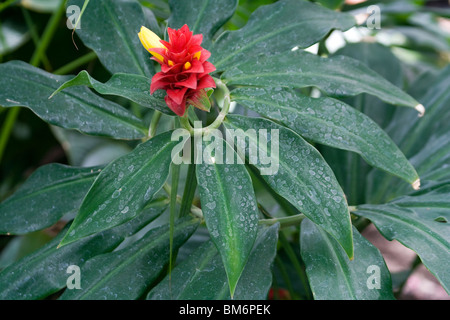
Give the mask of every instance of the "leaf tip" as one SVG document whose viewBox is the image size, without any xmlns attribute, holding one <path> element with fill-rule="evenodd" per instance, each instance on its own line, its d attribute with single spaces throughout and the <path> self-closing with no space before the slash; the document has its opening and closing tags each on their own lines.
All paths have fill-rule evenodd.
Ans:
<svg viewBox="0 0 450 320">
<path fill-rule="evenodd" d="M 416 179 L 412 184 L 412 188 L 415 190 L 419 190 L 420 189 L 421 181 L 420 183 L 420 178 Z"/>
<path fill-rule="evenodd" d="M 425 107 L 421 104 L 419 104 L 414 107 L 419 113 L 418 117 L 419 115 L 419 117 L 423 117 L 425 113 Z"/>
</svg>

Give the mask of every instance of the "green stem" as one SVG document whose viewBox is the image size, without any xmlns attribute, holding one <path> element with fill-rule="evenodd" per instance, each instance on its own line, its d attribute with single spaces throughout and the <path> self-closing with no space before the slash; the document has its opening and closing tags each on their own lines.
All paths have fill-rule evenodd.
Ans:
<svg viewBox="0 0 450 320">
<path fill-rule="evenodd" d="M 208 126 L 202 130 L 204 135 L 208 135 L 211 131 L 216 129 L 220 127 L 220 126 L 223 122 L 226 115 L 228 114 L 231 102 L 230 93 L 228 88 L 225 84 L 224 82 L 217 78 L 213 78 L 216 84 L 216 89 L 221 92 L 224 95 L 223 100 L 222 109 L 221 111 L 214 121 Z"/>
<path fill-rule="evenodd" d="M 192 204 L 190 209 L 190 213 L 194 216 L 202 220 L 203 220 L 203 214 L 202 210 L 193 204 Z M 170 197 L 172 193 L 171 187 L 166 183 L 165 183 L 163 187 L 164 190 L 168 195 Z M 180 203 L 181 205 L 182 200 L 181 196 L 177 195 L 176 197 L 177 201 L 177 203 Z"/>
<path fill-rule="evenodd" d="M 54 71 L 54 74 L 61 75 L 67 74 L 76 69 L 86 64 L 91 61 L 96 59 L 97 57 L 96 53 L 92 51 L 76 59 Z"/>
<path fill-rule="evenodd" d="M 188 115 L 187 111 L 183 116 L 179 118 L 181 126 L 187 130 L 190 133 L 191 137 L 194 133 L 194 129 L 191 125 L 189 121 Z"/>
<path fill-rule="evenodd" d="M 32 19 L 29 13 L 26 9 L 22 7 L 22 13 L 23 15 L 28 28 L 32 39 L 35 46 L 37 48 L 39 44 L 39 36 L 36 30 L 36 27 L 32 20 Z M 45 53 L 43 53 L 42 56 L 42 61 L 46 70 L 51 72 L 52 68 L 51 65 Z"/>
<path fill-rule="evenodd" d="M 192 205 L 195 194 L 196 186 L 197 188 L 196 171 L 196 165 L 194 164 L 189 164 L 186 179 L 185 187 L 183 192 L 183 196 L 181 202 L 180 213 L 180 217 L 182 217 L 188 214 Z M 193 145 L 191 145 L 192 149 Z"/>
<path fill-rule="evenodd" d="M 155 110 L 151 120 L 151 122 L 149 126 L 148 138 L 150 139 L 155 136 L 159 121 L 162 115 L 163 114 L 159 111 Z"/>
<path fill-rule="evenodd" d="M 180 170 L 180 165 L 175 165 L 177 164 L 172 163 L 172 178 L 171 191 L 175 190 L 175 192 L 171 192 L 170 199 L 170 214 L 169 227 L 170 231 L 169 248 L 169 283 L 171 280 L 171 273 L 176 255 L 173 251 L 174 223 L 175 225 L 176 216 L 177 194 L 176 190 L 178 189 L 179 176 Z"/>
<path fill-rule="evenodd" d="M 36 49 L 30 61 L 30 64 L 37 67 L 40 63 L 58 27 L 60 20 L 62 16 L 65 11 L 65 1 L 61 1 L 61 3 L 56 11 L 52 15 L 46 27 L 40 40 L 39 45 Z"/>
<path fill-rule="evenodd" d="M 2 126 L 0 138 L 0 162 L 1 162 L 7 143 L 15 122 L 18 116 L 20 109 L 19 107 L 14 107 L 9 110 L 4 123 Z"/>
<path fill-rule="evenodd" d="M 303 214 L 298 214 L 296 215 L 277 218 L 265 219 L 260 219 L 259 222 L 260 225 L 272 225 L 278 223 L 280 223 L 280 228 L 284 228 L 290 226 L 299 225 L 301 222 L 305 217 Z"/>
</svg>

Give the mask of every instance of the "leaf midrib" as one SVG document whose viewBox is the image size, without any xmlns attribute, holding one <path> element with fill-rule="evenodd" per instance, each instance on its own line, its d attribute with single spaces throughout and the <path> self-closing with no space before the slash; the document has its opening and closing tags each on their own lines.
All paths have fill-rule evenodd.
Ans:
<svg viewBox="0 0 450 320">
<path fill-rule="evenodd" d="M 102 1 L 101 3 L 107 12 L 116 28 L 125 45 L 132 58 L 133 62 L 142 75 L 145 75 L 145 71 L 144 71 L 134 50 L 132 50 L 132 45 L 130 45 L 129 41 L 127 41 L 129 38 L 124 31 L 123 27 L 122 26 L 118 20 L 117 22 L 117 15 L 113 14 L 114 9 L 111 8 L 110 5 L 112 2 L 108 0 L 109 1 Z"/>
</svg>

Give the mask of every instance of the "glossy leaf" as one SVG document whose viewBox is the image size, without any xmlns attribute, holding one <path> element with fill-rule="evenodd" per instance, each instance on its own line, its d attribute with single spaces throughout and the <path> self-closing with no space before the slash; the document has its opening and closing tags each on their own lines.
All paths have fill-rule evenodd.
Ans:
<svg viewBox="0 0 450 320">
<path fill-rule="evenodd" d="M 366 202 L 365 197 L 367 180 L 367 176 L 372 168 L 362 159 L 357 154 L 330 147 L 320 146 L 319 150 L 332 168 L 346 195 L 349 204 L 360 204 Z M 398 87 L 402 88 L 405 82 L 404 69 L 399 59 L 392 53 L 391 49 L 378 43 L 361 42 L 359 43 L 350 43 L 338 51 L 333 55 L 344 55 L 359 60 L 373 70 Z M 398 108 L 394 108 L 376 97 L 366 94 L 362 94 L 353 97 L 349 97 L 342 99 L 345 103 L 363 113 L 376 123 L 383 129 L 388 125 L 393 115 Z M 399 180 L 401 186 L 411 191 L 411 186 L 410 186 Z M 415 112 L 411 110 L 407 111 L 416 116 Z M 416 166 L 412 164 L 415 169 L 417 170 Z M 410 168 L 409 163 L 406 168 Z"/>
<path fill-rule="evenodd" d="M 154 73 L 153 62 L 149 59 L 150 55 L 141 44 L 137 34 L 140 30 L 141 26 L 148 26 L 157 24 L 150 15 L 145 15 L 142 7 L 138 1 L 130 0 L 97 0 L 90 1 L 82 16 L 80 28 L 76 29 L 76 33 L 85 45 L 95 51 L 100 61 L 112 74 L 119 73 L 129 73 L 149 76 Z M 82 9 L 85 0 L 72 0 L 68 2 L 67 6 L 75 5 Z M 68 14 L 70 19 L 70 11 Z"/>
<path fill-rule="evenodd" d="M 0 273 L 0 299 L 11 300 L 20 300 L 41 299 L 62 289 L 66 286 L 67 279 L 71 275 L 66 272 L 69 265 L 78 265 L 81 269 L 88 259 L 102 253 L 112 251 L 123 241 L 125 237 L 130 236 L 138 231 L 161 214 L 165 208 L 157 205 L 154 208 L 146 209 L 144 213 L 138 217 L 127 223 L 112 229 L 96 234 L 72 244 L 57 249 L 58 244 L 61 240 L 67 228 L 61 231 L 57 237 L 40 249 L 9 266 Z"/>
<path fill-rule="evenodd" d="M 360 61 L 387 80 L 396 86 L 403 89 L 406 81 L 405 76 L 405 71 L 401 61 L 394 55 L 391 49 L 378 43 L 361 42 L 359 43 L 350 43 L 332 55 L 335 56 L 344 55 Z M 387 103 L 382 101 L 373 95 L 363 94 L 355 97 L 349 97 L 343 100 L 343 101 L 367 115 L 381 127 L 385 128 L 398 108 L 393 108 Z M 416 115 L 414 111 L 408 110 L 409 113 Z"/>
<path fill-rule="evenodd" d="M 349 257 L 353 257 L 353 250 L 350 217 L 344 194 L 331 169 L 317 150 L 294 132 L 273 122 L 263 119 L 251 118 L 229 115 L 225 124 L 227 128 L 236 130 L 240 129 L 247 133 L 248 141 L 247 152 L 252 149 L 258 149 L 257 161 L 252 160 L 252 155 L 248 160 L 262 172 L 268 166 L 261 163 L 264 156 L 270 157 L 270 163 L 271 169 L 262 176 L 271 188 L 287 200 L 301 212 L 323 228 L 339 241 L 347 253 Z M 267 144 L 263 139 L 262 130 L 267 130 Z M 255 130 L 257 134 L 251 135 L 251 129 Z M 245 140 L 245 136 L 240 136 L 241 139 Z"/>
<path fill-rule="evenodd" d="M 348 260 L 345 253 L 336 241 L 320 228 L 306 218 L 301 224 L 300 247 L 301 256 L 306 266 L 306 271 L 311 289 L 316 300 L 389 300 L 394 299 L 392 292 L 392 285 L 389 272 L 380 252 L 353 228 L 355 257 L 352 261 Z"/>
<path fill-rule="evenodd" d="M 354 213 L 364 217 L 372 221 L 384 237 L 390 240 L 396 239 L 402 244 L 416 252 L 421 259 L 423 263 L 440 282 L 447 292 L 450 293 L 450 276 L 448 272 L 448 266 L 450 262 L 450 200 L 449 196 L 450 190 L 450 185 L 448 182 L 440 187 L 438 186 L 429 190 L 422 190 L 409 196 L 400 197 L 387 204 L 375 205 L 359 205 Z"/>
<path fill-rule="evenodd" d="M 383 130 L 368 117 L 342 102 L 331 98 L 313 98 L 305 96 L 287 89 L 275 88 L 239 88 L 232 91 L 232 99 L 265 116 L 282 123 L 304 137 L 325 145 L 358 153 L 370 164 L 402 178 L 412 184 L 418 177 L 415 170 L 395 144 Z"/>
<path fill-rule="evenodd" d="M 49 227 L 55 223 L 62 217 L 67 214 L 77 212 L 82 201 L 90 187 L 101 170 L 101 167 L 83 168 L 70 167 L 65 165 L 55 164 L 51 164 L 41 167 L 35 171 L 19 189 L 10 197 L 0 204 L 0 234 L 24 234 Z"/>
<path fill-rule="evenodd" d="M 143 207 L 162 187 L 168 176 L 171 159 L 171 152 L 176 143 L 171 141 L 171 132 L 166 132 L 151 139 L 141 144 L 132 151 L 107 165 L 102 171 L 88 192 L 71 227 L 60 244 L 65 245 L 97 232 L 105 230 L 128 221 L 138 214 Z"/>
<path fill-rule="evenodd" d="M 169 225 L 164 225 L 152 229 L 145 234 L 141 239 L 123 249 L 97 256 L 87 261 L 81 270 L 83 283 L 81 290 L 66 290 L 61 297 L 62 300 L 110 300 L 137 299 L 144 294 L 146 290 L 158 277 L 169 260 Z M 192 234 L 198 226 L 198 219 L 187 218 L 179 221 L 175 226 L 173 244 L 175 249 L 180 247 Z"/>
<path fill-rule="evenodd" d="M 170 281 L 168 276 L 154 288 L 150 292 L 146 298 L 150 300 L 222 300 L 231 298 L 225 270 L 220 255 L 215 246 L 211 241 L 207 241 L 196 250 L 185 260 L 172 271 Z M 254 247 L 250 254 L 247 264 L 237 285 L 233 300 L 262 300 L 266 299 L 269 289 L 272 284 L 272 277 L 271 268 L 276 254 L 279 224 L 268 227 L 260 228 Z"/>
<path fill-rule="evenodd" d="M 228 278 L 230 291 L 232 296 L 247 261 L 257 235 L 258 215 L 257 203 L 249 174 L 242 164 L 226 164 L 224 159 L 222 164 L 214 163 L 209 159 L 204 159 L 201 163 L 197 164 L 196 173 L 204 218 L 212 239 L 222 258 Z M 225 142 L 219 138 L 213 142 L 217 147 L 215 156 L 219 159 L 218 154 L 225 154 Z M 203 142 L 203 150 L 212 146 L 208 143 Z"/>
<path fill-rule="evenodd" d="M 407 113 L 406 110 L 397 110 L 389 126 L 386 130 L 398 144 L 407 156 L 413 155 L 423 148 L 431 137 L 438 132 L 444 129 L 450 118 L 450 113 L 447 107 L 450 100 L 450 93 L 448 89 L 450 85 L 450 66 L 445 67 L 447 68 L 442 69 L 437 77 L 430 83 L 427 78 L 424 78 L 425 83 L 419 82 L 411 86 L 410 91 L 413 95 L 416 86 L 420 87 L 425 84 L 428 88 L 421 96 L 416 98 L 421 100 L 426 107 L 427 111 L 423 117 L 417 119 L 411 113 Z"/>
<path fill-rule="evenodd" d="M 169 27 L 176 29 L 181 28 L 185 23 L 189 26 L 191 31 L 195 34 L 203 34 L 203 41 L 202 46 L 207 49 L 209 49 L 211 45 L 211 41 L 214 35 L 230 18 L 233 14 L 239 1 L 236 0 L 172 0 L 169 3 L 171 11 L 171 15 L 168 21 Z"/>
<path fill-rule="evenodd" d="M 229 85 L 261 86 L 276 87 L 295 87 L 299 88 L 315 86 L 329 94 L 336 96 L 350 96 L 365 93 L 371 94 L 388 103 L 395 105 L 416 108 L 420 104 L 416 100 L 357 60 L 344 56 L 339 56 L 328 58 L 323 58 L 301 50 L 290 51 L 271 56 L 261 56 L 229 69 L 222 75 L 222 79 Z"/>
<path fill-rule="evenodd" d="M 101 94 L 106 95 L 113 95 L 123 97 L 139 104 L 162 112 L 173 116 L 174 114 L 167 106 L 164 100 L 164 91 L 156 91 L 152 96 L 150 93 L 150 87 L 151 79 L 140 75 L 120 73 L 113 75 L 106 83 L 102 83 L 92 78 L 87 71 L 83 70 L 74 78 L 61 85 L 52 95 L 56 95 L 59 92 L 67 88 L 74 86 L 89 86 Z"/>
<path fill-rule="evenodd" d="M 350 15 L 332 11 L 307 1 L 299 0 L 283 0 L 267 6 L 263 6 L 254 11 L 248 22 L 242 29 L 235 31 L 227 31 L 219 37 L 212 48 L 211 60 L 219 71 L 227 70 L 231 67 L 241 63 L 246 64 L 252 64 L 256 57 L 261 55 L 270 57 L 278 53 L 290 50 L 297 46 L 303 48 L 308 47 L 322 39 L 330 30 L 335 29 L 347 30 L 355 24 L 354 18 Z"/>
<path fill-rule="evenodd" d="M 74 129 L 87 134 L 105 136 L 120 139 L 138 139 L 143 137 L 145 130 L 141 121 L 134 116 L 130 112 L 119 105 L 96 95 L 86 88 L 71 88 L 49 99 L 50 95 L 63 83 L 70 78 L 66 76 L 58 76 L 51 74 L 20 61 L 12 61 L 0 65 L 0 86 L 4 89 L 0 90 L 0 105 L 5 107 L 22 106 L 29 108 L 42 119 L 48 123 L 68 129 Z"/>
</svg>

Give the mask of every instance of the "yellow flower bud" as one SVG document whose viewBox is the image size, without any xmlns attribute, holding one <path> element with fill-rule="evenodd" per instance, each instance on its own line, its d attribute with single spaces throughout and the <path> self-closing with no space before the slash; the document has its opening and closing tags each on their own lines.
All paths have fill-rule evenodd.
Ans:
<svg viewBox="0 0 450 320">
<path fill-rule="evenodd" d="M 153 32 L 147 28 L 143 26 L 142 26 L 140 31 L 138 34 L 140 40 L 142 44 L 145 48 L 148 51 L 156 58 L 162 62 L 164 61 L 163 57 L 159 54 L 155 52 L 152 52 L 151 48 L 165 48 L 165 47 L 160 41 L 161 39 Z"/>
</svg>

